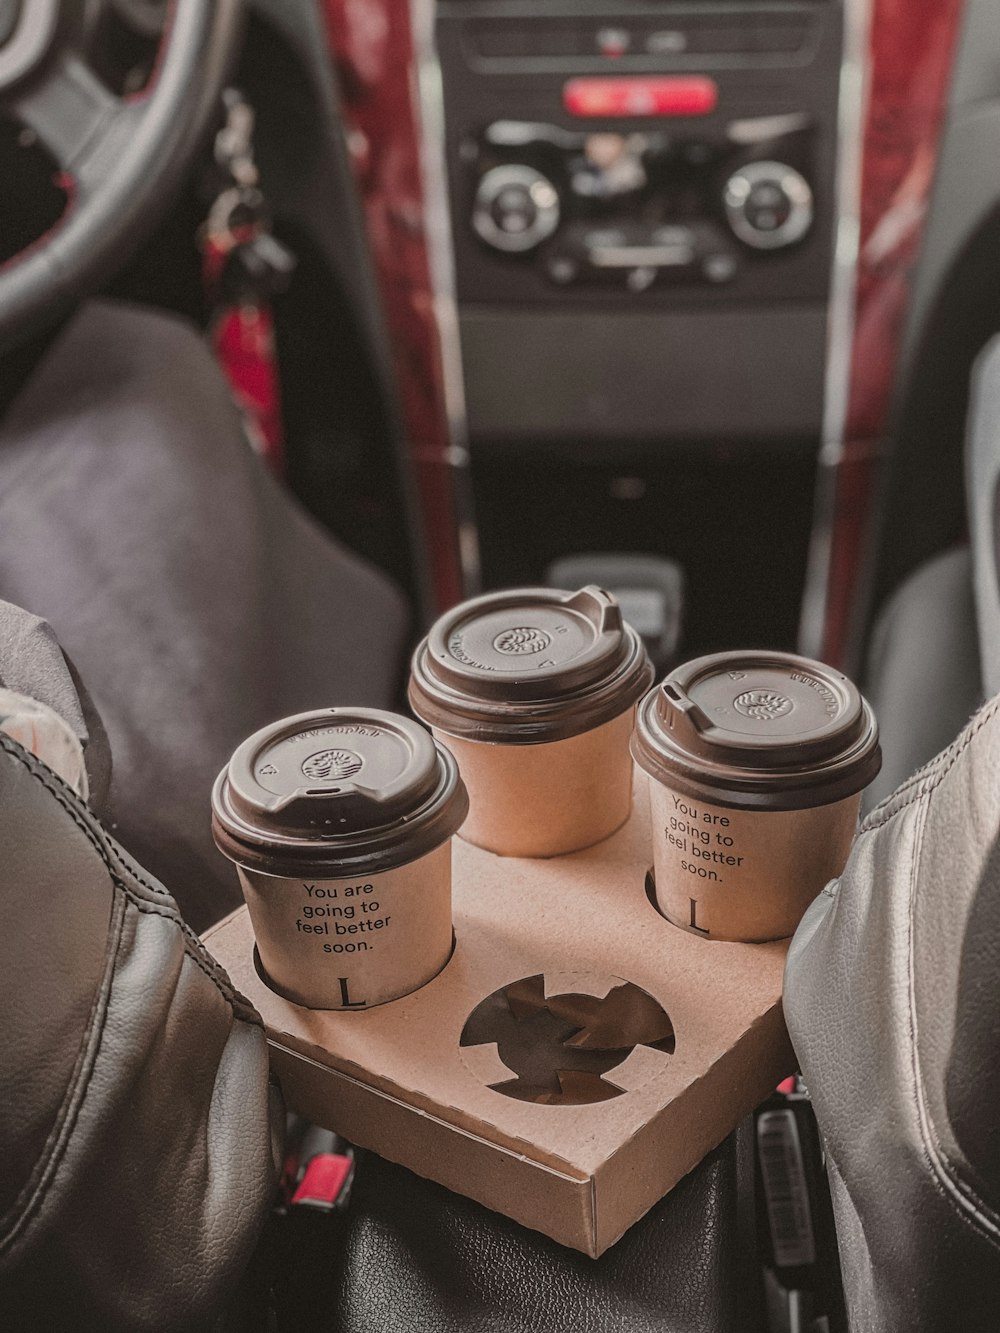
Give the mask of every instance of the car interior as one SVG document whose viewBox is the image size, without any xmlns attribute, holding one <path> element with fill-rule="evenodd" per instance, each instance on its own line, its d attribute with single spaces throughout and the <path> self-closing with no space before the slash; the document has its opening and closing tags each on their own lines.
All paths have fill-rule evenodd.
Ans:
<svg viewBox="0 0 1000 1333">
<path fill-rule="evenodd" d="M 1000 5 L 984 0 L 0 0 L 0 728 L 27 698 L 57 716 L 84 763 L 74 781 L 18 731 L 0 729 L 0 894 L 4 901 L 0 1121 L 0 1322 L 12 1329 L 314 1329 L 518 1333 L 887 1333 L 1000 1328 L 1000 1129 L 996 1096 L 1000 846 L 1000 545 Z M 787 1080 L 597 1259 L 527 1227 L 282 1103 L 258 1014 L 198 939 L 243 905 L 244 891 L 209 822 L 212 785 L 241 742 L 278 719 L 342 705 L 406 713 L 410 657 L 433 623 L 466 599 L 511 588 L 607 590 L 637 633 L 659 681 L 685 661 L 743 649 L 800 654 L 853 679 L 877 716 L 882 755 L 846 869 L 809 907 L 787 953 L 784 1011 L 794 1051 Z M 792 1117 L 803 1183 L 764 1149 L 767 1114 Z M 318 1203 L 299 1188 L 314 1159 L 336 1180 Z M 808 1257 L 789 1239 L 806 1213 Z"/>
</svg>

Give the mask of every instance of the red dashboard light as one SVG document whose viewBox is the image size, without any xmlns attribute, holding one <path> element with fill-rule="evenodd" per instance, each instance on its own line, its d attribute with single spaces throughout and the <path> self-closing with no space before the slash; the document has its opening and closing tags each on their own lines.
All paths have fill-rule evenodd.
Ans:
<svg viewBox="0 0 1000 1333">
<path fill-rule="evenodd" d="M 644 77 L 644 76 L 577 78 L 566 83 L 563 90 L 563 106 L 572 115 L 592 118 L 690 116 L 705 115 L 714 110 L 718 101 L 718 88 L 713 79 L 700 76 Z"/>
</svg>

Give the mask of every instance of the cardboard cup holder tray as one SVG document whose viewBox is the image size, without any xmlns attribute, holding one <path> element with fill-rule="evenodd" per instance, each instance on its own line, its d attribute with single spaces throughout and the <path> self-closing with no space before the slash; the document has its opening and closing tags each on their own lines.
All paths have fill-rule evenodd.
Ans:
<svg viewBox="0 0 1000 1333">
<path fill-rule="evenodd" d="M 795 1067 L 780 1008 L 786 943 L 746 944 L 710 941 L 676 927 L 659 915 L 645 883 L 651 858 L 647 794 L 640 786 L 629 823 L 610 838 L 577 854 L 538 860 L 501 858 L 457 839 L 454 844 L 454 953 L 438 977 L 410 996 L 364 1011 L 314 1011 L 285 1000 L 266 985 L 255 966 L 253 932 L 243 908 L 207 932 L 204 943 L 262 1015 L 288 1106 L 350 1140 L 593 1257 L 599 1256 L 727 1135 Z"/>
</svg>

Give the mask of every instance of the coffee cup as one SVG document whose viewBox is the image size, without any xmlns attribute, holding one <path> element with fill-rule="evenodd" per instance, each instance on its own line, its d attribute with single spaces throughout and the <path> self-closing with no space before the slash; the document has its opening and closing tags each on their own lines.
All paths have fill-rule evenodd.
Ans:
<svg viewBox="0 0 1000 1333">
<path fill-rule="evenodd" d="M 846 676 L 821 663 L 783 652 L 751 651 L 712 654 L 684 664 L 651 690 L 639 705 L 631 750 L 638 766 L 648 774 L 656 900 L 663 915 L 675 924 L 711 939 L 761 942 L 791 935 L 809 903 L 844 867 L 854 836 L 862 790 L 877 775 L 881 762 L 877 725 L 871 708 Z"/>
<path fill-rule="evenodd" d="M 459 836 L 502 856 L 547 857 L 579 850 L 606 838 L 627 820 L 631 807 L 632 773 L 629 746 L 636 702 L 653 681 L 653 670 L 639 635 L 624 622 L 614 597 L 595 586 L 575 592 L 533 587 L 493 593 L 463 603 L 439 618 L 413 657 L 409 696 L 414 711 L 455 756 L 470 797 L 469 814 Z"/>
<path fill-rule="evenodd" d="M 261 967 L 273 989 L 303 1006 L 326 1009 L 362 1009 L 403 996 L 425 984 L 443 968 L 452 950 L 451 838 L 466 814 L 468 800 L 453 757 L 413 720 L 371 708 L 332 708 L 288 717 L 255 733 L 236 750 L 213 789 L 213 832 L 219 849 L 236 864 L 254 930 Z"/>
</svg>

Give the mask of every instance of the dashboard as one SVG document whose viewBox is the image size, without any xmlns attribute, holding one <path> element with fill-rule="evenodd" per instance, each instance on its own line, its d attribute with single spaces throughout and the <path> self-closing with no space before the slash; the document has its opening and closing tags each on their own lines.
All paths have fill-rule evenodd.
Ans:
<svg viewBox="0 0 1000 1333">
<path fill-rule="evenodd" d="M 473 441 L 654 436 L 658 439 L 808 437 L 819 430 L 833 231 L 841 14 L 838 3 L 649 5 L 539 4 L 446 0 L 438 6 L 437 39 L 443 82 L 450 207 L 470 431 Z"/>
</svg>

